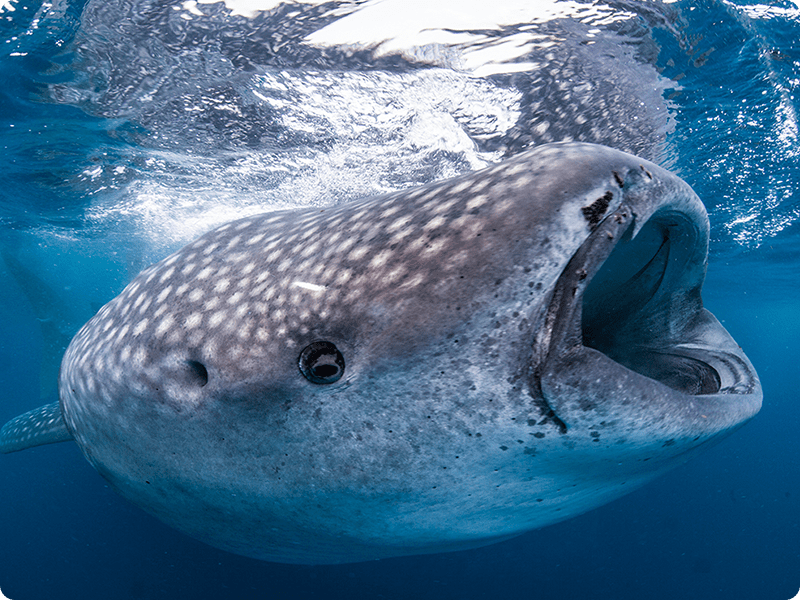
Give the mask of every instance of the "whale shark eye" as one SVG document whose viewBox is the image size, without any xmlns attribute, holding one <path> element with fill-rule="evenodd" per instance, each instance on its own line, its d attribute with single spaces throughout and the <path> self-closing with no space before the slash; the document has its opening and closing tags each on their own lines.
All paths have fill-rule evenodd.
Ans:
<svg viewBox="0 0 800 600">
<path fill-rule="evenodd" d="M 330 384 L 336 382 L 342 377 L 345 367 L 344 357 L 334 344 L 326 341 L 315 341 L 304 348 L 299 357 L 299 367 L 302 374 L 311 382 L 317 384 Z"/>
</svg>

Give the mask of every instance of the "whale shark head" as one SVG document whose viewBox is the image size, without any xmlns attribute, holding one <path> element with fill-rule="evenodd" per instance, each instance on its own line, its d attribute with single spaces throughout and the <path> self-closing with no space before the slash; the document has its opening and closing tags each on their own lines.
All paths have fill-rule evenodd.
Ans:
<svg viewBox="0 0 800 600">
<path fill-rule="evenodd" d="M 76 335 L 64 356 L 60 379 L 60 409 L 67 429 L 94 467 L 124 496 L 172 526 L 218 547 L 250 556 L 284 562 L 339 562 L 465 548 L 498 540 L 578 514 L 628 492 L 744 423 L 760 409 L 761 388 L 754 370 L 738 346 L 702 304 L 700 293 L 707 262 L 708 220 L 702 204 L 686 183 L 655 165 L 609 148 L 584 144 L 547 145 L 471 175 L 336 207 L 276 212 L 224 225 L 143 272 Z"/>
</svg>

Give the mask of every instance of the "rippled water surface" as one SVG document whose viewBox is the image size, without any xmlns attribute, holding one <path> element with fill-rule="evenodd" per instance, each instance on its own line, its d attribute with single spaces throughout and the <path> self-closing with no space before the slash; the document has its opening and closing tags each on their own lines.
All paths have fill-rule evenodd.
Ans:
<svg viewBox="0 0 800 600">
<path fill-rule="evenodd" d="M 704 301 L 744 347 L 763 379 L 766 404 L 756 420 L 701 457 L 629 496 L 578 518 L 481 550 L 334 567 L 302 567 L 261 563 L 214 550 L 166 528 L 113 494 L 71 444 L 45 447 L 0 459 L 0 589 L 12 600 L 47 598 L 727 598 L 791 598 L 800 587 L 800 463 L 797 450 L 800 340 L 800 174 L 797 112 L 800 105 L 800 6 L 795 2 L 595 2 L 542 0 L 198 1 L 118 0 L 62 1 L 0 0 L 0 137 L 5 165 L 0 174 L 0 376 L 3 387 L 0 421 L 54 399 L 59 356 L 75 331 L 141 269 L 221 222 L 281 207 L 332 205 L 468 172 L 547 141 L 580 140 L 606 144 L 666 165 L 692 184 L 709 209 L 713 241 Z"/>
</svg>

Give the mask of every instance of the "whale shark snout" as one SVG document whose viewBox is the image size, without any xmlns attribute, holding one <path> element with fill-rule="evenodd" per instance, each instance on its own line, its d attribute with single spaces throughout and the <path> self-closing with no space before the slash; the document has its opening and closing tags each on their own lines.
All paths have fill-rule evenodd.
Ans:
<svg viewBox="0 0 800 600">
<path fill-rule="evenodd" d="M 62 359 L 59 403 L 10 421 L 0 434 L 0 450 L 7 452 L 73 437 L 87 458 L 119 493 L 174 527 L 221 548 L 266 560 L 306 563 L 342 562 L 475 547 L 579 514 L 632 490 L 753 417 L 761 405 L 761 387 L 747 357 L 702 304 L 701 291 L 707 265 L 708 219 L 699 199 L 687 184 L 665 170 L 622 152 L 587 144 L 546 145 L 471 175 L 336 207 L 281 211 L 225 224 L 143 272 L 76 335 Z"/>
</svg>

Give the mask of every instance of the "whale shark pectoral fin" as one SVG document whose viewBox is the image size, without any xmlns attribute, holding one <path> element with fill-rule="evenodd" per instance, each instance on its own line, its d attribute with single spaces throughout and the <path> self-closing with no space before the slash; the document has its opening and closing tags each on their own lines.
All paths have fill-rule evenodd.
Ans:
<svg viewBox="0 0 800 600">
<path fill-rule="evenodd" d="M 41 445 L 73 440 L 73 437 L 65 425 L 58 402 L 54 402 L 23 414 L 7 422 L 0 430 L 0 453 L 9 453 Z"/>
</svg>

